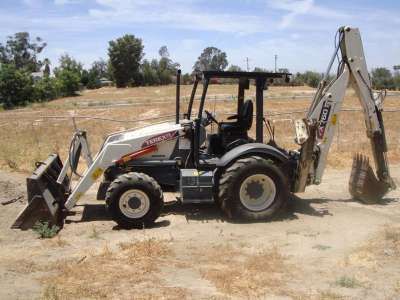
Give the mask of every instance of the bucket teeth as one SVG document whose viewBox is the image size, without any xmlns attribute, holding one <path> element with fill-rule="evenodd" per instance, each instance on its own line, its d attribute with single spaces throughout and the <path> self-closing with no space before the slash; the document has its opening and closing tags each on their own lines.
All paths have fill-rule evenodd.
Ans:
<svg viewBox="0 0 400 300">
<path fill-rule="evenodd" d="M 349 183 L 349 192 L 353 198 L 362 202 L 368 204 L 378 203 L 384 195 L 388 192 L 389 188 L 388 184 L 377 179 L 372 168 L 369 163 L 369 159 L 367 156 L 357 153 L 353 159 L 352 169 L 350 178 Z"/>
</svg>

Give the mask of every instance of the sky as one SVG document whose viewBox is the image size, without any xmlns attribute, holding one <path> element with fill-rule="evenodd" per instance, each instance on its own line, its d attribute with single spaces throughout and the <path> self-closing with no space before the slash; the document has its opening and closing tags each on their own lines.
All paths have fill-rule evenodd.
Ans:
<svg viewBox="0 0 400 300">
<path fill-rule="evenodd" d="M 293 72 L 301 72 L 307 70 L 323 72 L 333 52 L 335 35 L 337 28 L 344 25 L 359 27 L 363 40 L 367 62 L 370 69 L 380 66 L 391 68 L 400 63 L 400 0 L 355 0 L 351 1 L 345 0 L 328 1 L 318 0 L 112 0 L 0 0 L 0 42 L 4 42 L 8 36 L 21 31 L 28 31 L 33 37 L 40 36 L 49 44 L 40 56 L 49 58 L 56 67 L 59 56 L 64 53 L 69 54 L 89 67 L 94 60 L 107 57 L 108 42 L 125 34 L 132 34 L 142 39 L 146 59 L 158 58 L 158 49 L 165 44 L 168 48 L 172 59 L 180 64 L 183 72 L 190 72 L 195 61 L 205 47 L 214 46 L 226 52 L 229 63 L 246 69 L 246 58 L 248 58 L 250 70 L 257 66 L 271 70 L 274 70 L 274 54 L 278 55 L 278 67 L 284 67 Z"/>
</svg>

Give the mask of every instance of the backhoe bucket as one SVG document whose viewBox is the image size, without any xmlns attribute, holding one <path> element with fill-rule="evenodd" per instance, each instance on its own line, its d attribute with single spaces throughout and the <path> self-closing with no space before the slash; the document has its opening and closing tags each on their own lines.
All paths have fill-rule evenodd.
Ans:
<svg viewBox="0 0 400 300">
<path fill-rule="evenodd" d="M 31 176 L 27 178 L 27 187 L 28 203 L 18 216 L 11 228 L 18 228 L 24 230 L 31 228 L 38 222 L 47 222 L 51 225 L 61 225 L 63 220 L 61 211 L 66 200 L 69 189 L 69 178 L 66 176 L 62 184 L 56 183 L 63 166 L 62 162 L 57 154 L 53 154 L 48 157 L 46 161 L 36 163 L 36 169 Z"/>
<path fill-rule="evenodd" d="M 376 177 L 373 170 L 370 165 L 368 157 L 361 154 L 356 154 L 353 159 L 353 162 L 351 174 L 349 182 L 349 191 L 353 198 L 362 202 L 366 204 L 374 204 L 379 202 L 382 198 L 388 191 L 390 187 L 386 182 L 379 181 Z"/>
</svg>

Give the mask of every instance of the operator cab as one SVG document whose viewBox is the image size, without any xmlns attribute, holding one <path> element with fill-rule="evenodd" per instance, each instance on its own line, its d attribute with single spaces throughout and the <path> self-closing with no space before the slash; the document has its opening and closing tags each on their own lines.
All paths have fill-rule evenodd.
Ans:
<svg viewBox="0 0 400 300">
<path fill-rule="evenodd" d="M 196 118 L 193 121 L 194 126 L 192 135 L 193 153 L 191 158 L 194 166 L 198 167 L 203 163 L 207 164 L 215 158 L 219 158 L 228 152 L 241 145 L 249 143 L 263 143 L 263 128 L 265 120 L 263 112 L 264 92 L 268 84 L 273 82 L 274 78 L 289 80 L 290 73 L 249 72 L 204 71 L 201 75 L 197 75 L 194 83 L 192 92 L 185 118 L 190 120 L 197 87 L 199 82 L 203 81 L 203 89 Z M 210 84 L 218 83 L 218 79 L 236 79 L 238 83 L 238 90 L 236 114 L 229 116 L 225 121 L 218 121 L 213 114 L 204 108 L 207 97 L 207 89 Z M 248 99 L 245 100 L 245 90 L 250 89 L 250 81 L 253 81 L 256 87 L 255 101 Z M 217 132 L 206 134 L 205 127 L 213 123 L 217 126 Z M 250 131 L 253 124 L 254 117 L 255 117 L 256 133 L 255 139 L 250 136 Z"/>
</svg>

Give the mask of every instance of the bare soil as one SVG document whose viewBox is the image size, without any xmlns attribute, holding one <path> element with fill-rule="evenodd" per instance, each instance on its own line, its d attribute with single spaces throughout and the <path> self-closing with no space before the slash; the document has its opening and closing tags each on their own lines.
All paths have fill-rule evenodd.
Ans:
<svg viewBox="0 0 400 300">
<path fill-rule="evenodd" d="M 330 170 L 326 173 L 322 185 L 308 188 L 306 193 L 293 197 L 287 212 L 278 219 L 270 222 L 239 224 L 226 221 L 215 206 L 182 206 L 174 202 L 174 194 L 165 194 L 166 206 L 163 214 L 154 228 L 142 230 L 119 230 L 105 212 L 103 203 L 95 200 L 95 187 L 85 196 L 67 219 L 63 229 L 53 239 L 39 239 L 35 232 L 8 229 L 12 222 L 25 203 L 19 201 L 0 207 L 0 299 L 98 299 L 102 298 L 117 299 L 242 299 L 246 298 L 289 299 L 400 299 L 400 191 L 391 191 L 379 205 L 364 205 L 350 199 L 347 189 L 349 170 Z M 7 200 L 25 194 L 25 174 L 0 171 L 0 201 Z M 392 173 L 395 178 L 400 177 L 400 167 L 394 167 Z"/>
</svg>

